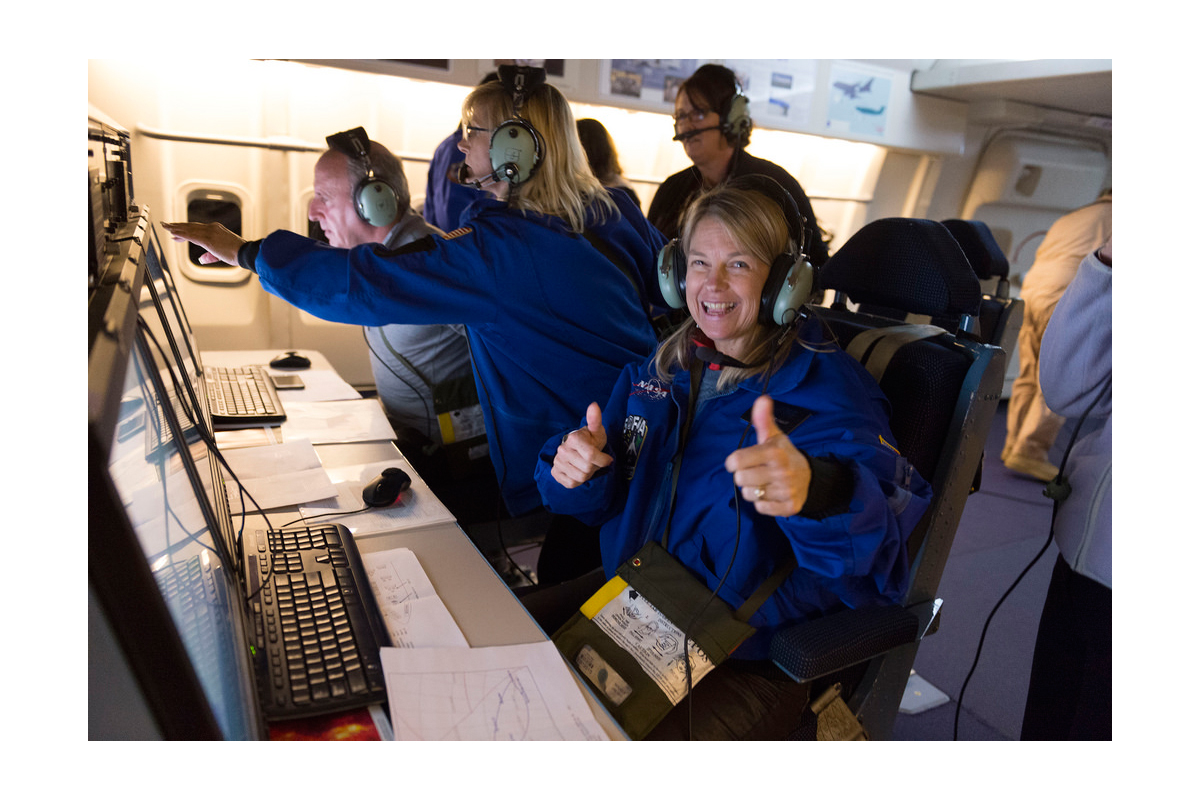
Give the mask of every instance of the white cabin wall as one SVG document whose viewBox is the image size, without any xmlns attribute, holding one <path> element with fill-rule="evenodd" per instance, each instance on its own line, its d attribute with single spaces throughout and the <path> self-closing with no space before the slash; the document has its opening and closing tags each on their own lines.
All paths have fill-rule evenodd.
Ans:
<svg viewBox="0 0 1200 800">
<path fill-rule="evenodd" d="M 131 131 L 136 196 L 160 220 L 185 219 L 187 192 L 201 185 L 226 191 L 243 199 L 243 235 L 254 239 L 280 227 L 306 234 L 313 166 L 329 133 L 360 125 L 403 160 L 415 208 L 423 203 L 428 163 L 434 149 L 458 124 L 463 99 L 491 64 L 486 61 L 455 61 L 449 74 L 370 62 L 315 63 L 191 58 L 176 61 L 89 61 L 89 102 Z M 1030 124 L 1028 119 L 1010 119 L 978 104 L 910 94 L 906 68 L 928 62 L 819 62 L 816 92 L 807 122 L 787 130 L 764 126 L 789 123 L 770 118 L 757 121 L 748 152 L 779 163 L 805 186 L 821 224 L 834 235 L 833 251 L 866 222 L 890 215 L 945 219 L 962 215 L 984 144 L 998 129 Z M 183 267 L 182 291 L 203 348 L 320 348 L 353 384 L 368 386 L 372 381 L 359 327 L 323 322 L 263 292 L 255 277 L 237 269 L 217 270 L 186 264 L 186 247 L 165 241 L 169 263 Z M 604 61 L 568 61 L 566 76 L 556 82 L 572 102 L 576 116 L 598 118 L 613 135 L 626 174 L 647 210 L 659 182 L 690 164 L 673 135 L 669 105 L 639 100 L 631 105 L 605 94 L 601 73 Z M 886 139 L 871 141 L 821 135 L 834 63 L 857 65 L 891 79 L 893 112 Z M 169 141 L 163 136 L 214 139 L 231 143 Z M 1041 121 L 1063 127 L 1062 114 Z M 1000 111 L 1011 114 L 1024 109 L 1011 103 Z"/>
<path fill-rule="evenodd" d="M 1096 199 L 1101 189 L 1112 187 L 1111 120 L 1033 107 L 1021 103 L 971 102 L 962 158 L 945 160 L 926 213 L 916 215 L 939 220 L 950 218 L 979 219 L 988 225 L 1009 262 L 1009 290 L 1011 297 L 1020 298 L 1022 281 L 1048 228 L 1057 218 Z M 1020 369 L 1019 352 L 1009 353 L 1003 395 L 1007 397 Z M 1025 185 L 1021 176 L 1033 168 L 1042 172 L 1038 181 Z"/>
<path fill-rule="evenodd" d="M 154 220 L 184 220 L 188 192 L 202 186 L 224 190 L 243 198 L 243 236 L 257 239 L 278 228 L 308 233 L 307 208 L 312 195 L 312 169 L 328 134 L 361 124 L 402 159 L 414 198 L 419 203 L 424 194 L 428 159 L 439 142 L 458 125 L 461 103 L 470 87 L 416 81 L 287 62 L 210 60 L 203 63 L 161 61 L 152 69 L 138 62 L 89 61 L 89 102 L 131 131 L 137 200 L 150 207 Z M 169 262 L 182 273 L 181 290 L 202 349 L 320 348 L 351 383 L 366 387 L 373 383 L 360 327 L 322 321 L 262 291 L 256 277 L 239 269 L 214 269 L 189 263 L 185 244 L 163 241 Z M 168 141 L 161 137 L 207 137 L 234 143 Z M 239 139 L 278 145 L 280 150 L 236 144 Z"/>
<path fill-rule="evenodd" d="M 222 191 L 241 199 L 244 237 L 257 238 L 279 227 L 306 234 L 313 165 L 329 133 L 360 125 L 402 159 L 416 208 L 423 202 L 429 157 L 459 122 L 462 102 L 479 76 L 458 70 L 455 84 L 296 62 L 182 59 L 146 63 L 131 61 L 89 61 L 89 102 L 131 131 L 137 199 L 159 220 L 185 220 L 188 193 L 204 186 Z M 322 321 L 262 291 L 256 277 L 236 269 L 218 269 L 189 263 L 185 244 L 163 241 L 169 262 L 184 274 L 181 289 L 202 349 L 319 348 L 354 385 L 369 386 L 373 381 L 359 327 Z M 783 165 L 807 188 L 821 224 L 835 234 L 834 248 L 865 222 L 887 150 L 879 145 L 758 127 L 748 151 Z M 659 182 L 690 164 L 673 135 L 670 114 L 572 101 L 575 115 L 599 118 L 613 135 L 626 173 L 647 209 Z M 595 62 L 579 62 L 571 66 L 563 91 L 587 95 L 599 69 Z M 171 137 L 217 141 L 175 141 Z"/>
</svg>

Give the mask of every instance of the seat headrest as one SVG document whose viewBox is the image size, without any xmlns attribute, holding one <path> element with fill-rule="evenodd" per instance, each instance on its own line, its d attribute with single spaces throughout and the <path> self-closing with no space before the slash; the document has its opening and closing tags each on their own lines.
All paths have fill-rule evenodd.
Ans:
<svg viewBox="0 0 1200 800">
<path fill-rule="evenodd" d="M 884 306 L 912 313 L 940 317 L 978 314 L 982 297 L 980 285 L 961 248 L 946 227 L 937 221 L 905 218 L 885 218 L 869 223 L 853 235 L 821 268 L 821 286 L 845 293 L 855 303 Z"/>
<path fill-rule="evenodd" d="M 986 223 L 978 220 L 969 220 L 949 219 L 942 222 L 958 242 L 976 275 L 982 280 L 996 277 L 1007 279 L 1010 265 L 1004 254 Z"/>
</svg>

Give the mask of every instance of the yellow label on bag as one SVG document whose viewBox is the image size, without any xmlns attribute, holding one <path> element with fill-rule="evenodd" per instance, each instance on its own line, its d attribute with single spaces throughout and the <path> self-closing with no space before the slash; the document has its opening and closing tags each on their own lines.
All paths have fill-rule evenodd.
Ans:
<svg viewBox="0 0 1200 800">
<path fill-rule="evenodd" d="M 625 580 L 618 576 L 612 578 L 581 606 L 580 611 L 586 619 L 593 619 L 598 612 L 611 600 L 628 586 Z"/>
<path fill-rule="evenodd" d="M 457 409 L 439 414 L 438 421 L 443 444 L 448 444 L 469 439 L 486 433 L 481 406 L 475 405 L 468 408 Z"/>
</svg>

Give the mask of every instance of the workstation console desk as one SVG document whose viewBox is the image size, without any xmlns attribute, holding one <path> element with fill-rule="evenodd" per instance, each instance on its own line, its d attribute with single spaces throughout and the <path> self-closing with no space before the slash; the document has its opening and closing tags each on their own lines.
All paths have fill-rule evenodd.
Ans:
<svg viewBox="0 0 1200 800">
<path fill-rule="evenodd" d="M 470 646 L 478 648 L 545 642 L 547 636 L 457 523 L 445 520 L 414 528 L 356 537 L 356 543 L 362 554 L 404 548 L 412 551 Z M 319 458 L 326 469 L 397 460 L 403 458 L 392 441 L 315 444 Z M 249 364 L 266 364 L 279 352 L 259 351 L 206 351 L 201 355 L 204 365 L 233 367 Z M 611 739 L 626 739 L 625 734 L 572 668 L 568 666 L 596 719 Z M 298 351 L 312 360 L 312 369 L 332 369 L 327 360 L 317 351 Z M 290 513 L 271 512 L 272 524 L 278 518 L 285 522 L 300 517 L 297 509 L 289 509 Z M 247 526 L 261 525 L 261 518 L 254 520 L 248 511 Z M 295 373 L 303 377 L 308 369 Z"/>
</svg>

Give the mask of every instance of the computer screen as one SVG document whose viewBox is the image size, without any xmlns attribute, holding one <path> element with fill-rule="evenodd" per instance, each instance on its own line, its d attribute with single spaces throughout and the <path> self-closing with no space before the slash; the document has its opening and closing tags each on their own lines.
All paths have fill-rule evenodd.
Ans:
<svg viewBox="0 0 1200 800">
<path fill-rule="evenodd" d="M 199 376 L 203 371 L 193 330 L 187 317 L 181 297 L 160 241 L 156 226 L 148 220 L 147 230 L 144 241 L 148 272 L 152 284 L 157 288 L 161 287 L 158 293 L 169 316 L 166 322 L 180 349 L 179 354 L 183 364 L 192 375 Z"/>
<path fill-rule="evenodd" d="M 178 393 L 170 380 L 164 383 L 177 402 L 186 403 L 186 408 L 179 409 L 184 416 L 197 424 L 207 425 L 206 398 L 201 365 L 193 334 L 186 317 L 181 299 L 147 213 L 139 227 L 138 245 L 144 256 L 147 274 L 140 305 L 142 318 L 150 328 L 153 343 L 161 345 L 167 357 L 162 366 L 171 368 L 179 388 Z"/>
<path fill-rule="evenodd" d="M 168 350 L 142 318 L 127 325 L 111 318 L 92 341 L 117 341 L 116 347 L 90 347 L 89 394 L 112 399 L 110 410 L 89 406 L 89 579 L 142 692 L 158 720 L 164 736 L 194 738 L 213 736 L 229 739 L 260 738 L 264 730 L 258 707 L 245 621 L 244 594 L 238 574 L 223 486 L 210 456 L 209 439 L 169 395 L 179 390 Z M 126 243 L 143 271 L 147 268 L 135 242 Z M 139 292 L 142 281 L 135 281 L 131 292 Z M 106 380 L 117 388 L 100 386 Z"/>
</svg>

